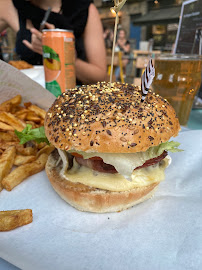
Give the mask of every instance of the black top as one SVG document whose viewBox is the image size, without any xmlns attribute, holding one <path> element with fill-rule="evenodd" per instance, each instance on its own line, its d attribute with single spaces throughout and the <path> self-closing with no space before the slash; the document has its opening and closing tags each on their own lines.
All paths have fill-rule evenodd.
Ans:
<svg viewBox="0 0 202 270">
<path fill-rule="evenodd" d="M 88 8 L 90 4 L 94 0 L 72 0 L 74 1 L 63 0 L 62 2 L 61 13 L 50 12 L 51 13 L 48 19 L 48 23 L 54 24 L 56 28 L 71 30 L 73 30 L 75 37 L 75 44 L 77 53 L 77 57 L 83 60 L 86 60 L 85 50 L 82 37 L 86 24 L 88 16 Z M 31 42 L 31 33 L 26 27 L 26 20 L 28 19 L 32 21 L 32 23 L 36 29 L 39 29 L 41 23 L 45 14 L 46 10 L 39 8 L 32 4 L 28 1 L 24 0 L 13 0 L 13 3 L 16 8 L 18 12 L 19 17 L 20 29 L 17 34 L 16 39 L 16 54 L 20 55 L 21 59 L 26 61 L 31 64 L 36 65 L 42 65 L 42 56 L 39 54 L 34 52 L 26 47 L 22 42 L 25 39 Z"/>
<path fill-rule="evenodd" d="M 130 55 L 130 52 L 126 52 L 123 47 L 122 47 L 119 45 L 117 45 L 117 46 L 121 52 L 123 52 L 124 55 Z M 123 45 L 127 45 L 130 44 L 129 40 L 126 40 L 125 44 Z"/>
</svg>

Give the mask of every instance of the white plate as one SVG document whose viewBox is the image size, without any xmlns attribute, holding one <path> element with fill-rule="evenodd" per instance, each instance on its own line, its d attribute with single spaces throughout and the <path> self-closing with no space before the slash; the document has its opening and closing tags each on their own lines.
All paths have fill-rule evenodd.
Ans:
<svg viewBox="0 0 202 270">
<path fill-rule="evenodd" d="M 43 66 L 34 66 L 34 68 L 19 70 L 26 75 L 31 79 L 35 81 L 44 87 L 45 87 L 45 83 L 44 68 Z"/>
</svg>

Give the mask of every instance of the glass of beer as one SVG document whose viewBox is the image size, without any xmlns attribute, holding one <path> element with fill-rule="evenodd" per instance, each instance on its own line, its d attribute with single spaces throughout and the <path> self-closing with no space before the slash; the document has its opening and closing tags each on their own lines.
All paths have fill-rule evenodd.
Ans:
<svg viewBox="0 0 202 270">
<path fill-rule="evenodd" d="M 201 84 L 201 74 L 202 60 L 201 56 L 197 55 L 167 54 L 163 54 L 155 57 L 154 65 L 155 67 L 155 77 L 153 81 L 152 86 L 153 90 L 160 95 L 168 100 L 169 102 L 174 108 L 179 119 L 180 124 L 184 126 L 187 124 L 192 107 L 195 96 Z"/>
</svg>

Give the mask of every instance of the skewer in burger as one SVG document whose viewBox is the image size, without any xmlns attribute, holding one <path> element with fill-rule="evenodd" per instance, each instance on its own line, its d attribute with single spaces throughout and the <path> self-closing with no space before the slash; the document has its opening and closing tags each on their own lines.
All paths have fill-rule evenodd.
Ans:
<svg viewBox="0 0 202 270">
<path fill-rule="evenodd" d="M 139 87 L 130 84 L 112 83 L 101 82 L 93 85 L 83 86 L 69 90 L 57 98 L 47 113 L 45 121 L 45 130 L 48 140 L 57 148 L 49 157 L 46 167 L 48 177 L 55 191 L 68 203 L 79 210 L 99 213 L 121 211 L 137 204 L 151 197 L 159 184 L 165 177 L 164 172 L 171 160 L 167 152 L 169 150 L 174 152 L 178 151 L 179 142 L 167 142 L 172 137 L 176 137 L 180 129 L 180 125 L 174 110 L 167 101 L 150 90 L 143 103 L 141 100 L 142 93 Z"/>
</svg>

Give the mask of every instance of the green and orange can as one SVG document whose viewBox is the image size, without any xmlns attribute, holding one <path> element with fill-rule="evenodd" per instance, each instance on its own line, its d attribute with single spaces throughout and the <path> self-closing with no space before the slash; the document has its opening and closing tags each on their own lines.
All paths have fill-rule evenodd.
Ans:
<svg viewBox="0 0 202 270">
<path fill-rule="evenodd" d="M 75 40 L 73 32 L 71 30 L 55 29 L 45 29 L 42 34 L 43 54 L 43 62 L 45 74 L 45 79 L 46 89 L 53 93 L 57 97 L 63 92 L 76 86 L 75 65 Z"/>
</svg>

